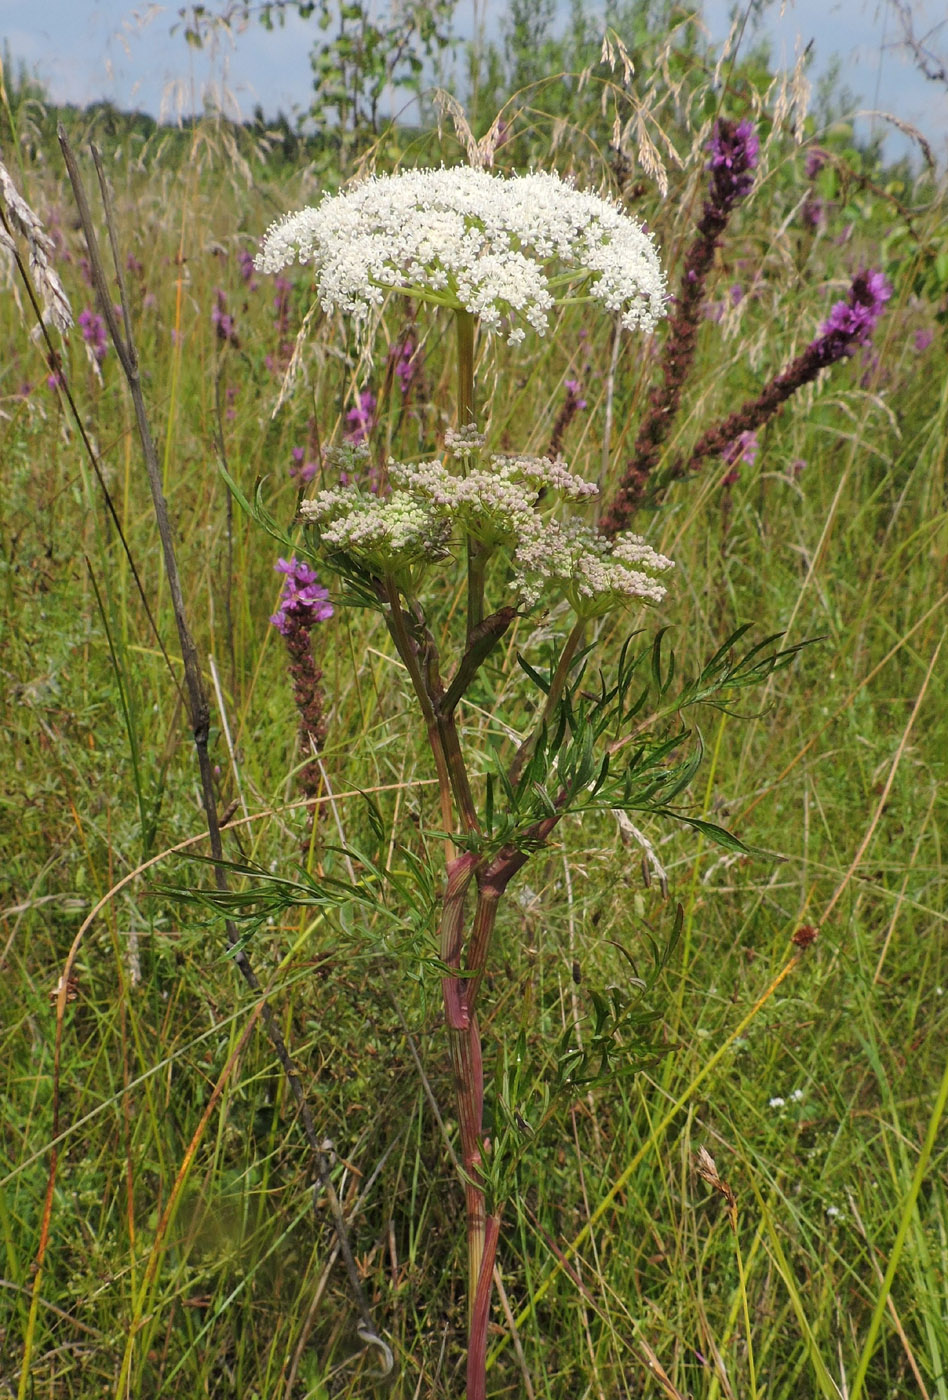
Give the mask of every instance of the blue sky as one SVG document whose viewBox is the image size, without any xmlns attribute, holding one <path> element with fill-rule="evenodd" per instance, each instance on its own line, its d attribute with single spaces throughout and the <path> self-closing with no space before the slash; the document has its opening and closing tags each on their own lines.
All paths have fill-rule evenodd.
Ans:
<svg viewBox="0 0 948 1400">
<path fill-rule="evenodd" d="M 0 34 L 15 62 L 22 61 L 46 83 L 54 99 L 82 103 L 102 98 L 169 117 L 201 109 L 208 91 L 233 115 L 249 116 L 258 101 L 268 115 L 305 109 L 312 84 L 308 55 L 316 31 L 314 23 L 292 18 L 268 35 L 256 24 L 210 51 L 195 51 L 169 32 L 178 19 L 179 0 L 164 4 L 125 0 L 0 0 Z M 842 80 L 866 108 L 878 106 L 921 128 L 944 165 L 948 160 L 948 94 L 936 84 L 926 82 L 897 47 L 898 26 L 887 0 L 785 0 L 783 16 L 778 18 L 779 4 L 774 4 L 764 25 L 776 62 L 791 65 L 798 44 L 814 43 L 817 71 L 838 55 Z M 911 0 L 920 34 L 944 15 L 944 0 Z M 727 32 L 727 0 L 706 0 L 705 17 L 713 37 Z M 488 32 L 498 33 L 505 6 L 498 0 L 478 0 L 477 14 L 486 15 Z M 473 0 L 460 0 L 457 11 L 459 29 L 472 24 Z M 943 47 L 948 50 L 948 24 L 942 30 Z"/>
</svg>

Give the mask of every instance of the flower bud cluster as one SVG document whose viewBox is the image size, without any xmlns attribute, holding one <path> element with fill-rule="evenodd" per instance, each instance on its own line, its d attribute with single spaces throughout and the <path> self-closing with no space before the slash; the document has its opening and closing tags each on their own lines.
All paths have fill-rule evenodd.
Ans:
<svg viewBox="0 0 948 1400">
<path fill-rule="evenodd" d="M 552 493 L 576 502 L 596 494 L 597 486 L 570 472 L 564 460 L 492 454 L 482 467 L 470 463 L 478 447 L 470 434 L 452 436 L 451 449 L 466 465 L 457 475 L 440 459 L 411 463 L 388 462 L 393 492 L 383 500 L 352 486 L 323 491 L 301 505 L 301 516 L 318 527 L 320 549 L 342 553 L 373 573 L 393 575 L 399 581 L 416 576 L 420 565 L 438 561 L 470 539 L 489 554 L 503 549 L 512 566 L 511 586 L 521 605 L 529 610 L 564 595 L 579 616 L 595 617 L 632 598 L 659 602 L 667 590 L 655 578 L 673 564 L 634 535 L 621 536 L 611 544 L 586 523 L 545 518 L 539 508 Z"/>
<path fill-rule="evenodd" d="M 314 267 L 319 302 L 326 312 L 338 310 L 351 315 L 363 332 L 372 327 L 388 290 L 474 314 L 487 331 L 504 332 L 510 345 L 524 341 L 527 326 L 542 335 L 547 331 L 550 311 L 562 297 L 594 299 L 619 316 L 624 327 L 650 330 L 664 313 L 665 282 L 651 237 L 617 206 L 543 171 L 509 179 L 465 166 L 448 169 L 420 169 L 372 178 L 271 225 L 255 263 L 259 270 L 274 273 L 297 259 Z"/>
</svg>

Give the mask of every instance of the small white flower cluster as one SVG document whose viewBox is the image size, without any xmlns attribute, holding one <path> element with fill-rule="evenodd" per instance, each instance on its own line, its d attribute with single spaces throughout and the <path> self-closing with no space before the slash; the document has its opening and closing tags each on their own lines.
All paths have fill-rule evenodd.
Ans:
<svg viewBox="0 0 948 1400">
<path fill-rule="evenodd" d="M 490 459 L 492 472 L 514 479 L 521 479 L 525 482 L 534 484 L 538 490 L 554 490 L 569 499 L 577 500 L 598 494 L 598 486 L 570 472 L 563 457 L 552 459 L 545 457 L 518 456 L 499 454 L 493 454 Z"/>
<path fill-rule="evenodd" d="M 619 208 L 544 171 L 508 178 L 464 166 L 448 169 L 419 169 L 373 178 L 278 221 L 268 231 L 255 266 L 271 274 L 296 261 L 313 264 L 320 304 L 327 313 L 337 309 L 352 316 L 363 331 L 371 324 L 389 290 L 472 313 L 488 331 L 506 330 L 510 345 L 525 339 L 524 322 L 542 336 L 548 328 L 549 312 L 559 299 L 594 298 L 620 317 L 624 328 L 651 330 L 664 312 L 665 282 L 651 237 Z"/>
<path fill-rule="evenodd" d="M 781 1096 L 775 1096 L 769 1099 L 768 1104 L 769 1108 L 778 1109 L 782 1108 L 787 1104 L 788 1100 Z M 798 1088 L 791 1093 L 789 1097 L 789 1102 L 799 1103 L 804 1099 L 805 1095 L 802 1089 Z"/>
<path fill-rule="evenodd" d="M 540 525 L 536 507 L 542 493 L 551 490 L 569 499 L 579 499 L 597 492 L 596 486 L 569 472 L 563 460 L 493 454 L 487 468 L 468 468 L 464 476 L 455 476 L 438 460 L 407 464 L 389 463 L 392 480 L 415 498 L 427 502 L 435 511 L 454 522 L 455 527 L 472 536 L 484 546 L 514 545 L 533 536 Z"/>
<path fill-rule="evenodd" d="M 633 599 L 660 602 L 667 590 L 653 576 L 674 567 L 673 561 L 653 550 L 638 535 L 620 535 L 612 544 L 583 522 L 573 520 L 562 523 L 554 520 L 543 525 L 533 536 L 519 544 L 514 555 L 516 588 L 525 606 L 532 607 L 553 590 L 562 592 L 578 616 L 588 618 L 602 616 L 620 603 Z"/>
<path fill-rule="evenodd" d="M 454 475 L 440 459 L 404 464 L 389 461 L 389 474 L 395 490 L 384 500 L 352 486 L 326 490 L 301 505 L 301 515 L 318 526 L 321 547 L 349 554 L 374 572 L 413 575 L 419 566 L 446 557 L 452 542 L 472 538 L 488 551 L 506 547 L 512 559 L 512 587 L 524 608 L 565 595 L 579 617 L 599 617 L 630 598 L 660 602 L 667 589 L 654 577 L 674 565 L 635 535 L 620 536 L 612 544 L 581 521 L 544 520 L 536 508 L 547 491 L 576 501 L 596 493 L 596 486 L 569 472 L 564 460 L 494 454 L 486 468 L 468 468 L 465 475 Z M 461 441 L 464 457 L 470 444 Z"/>
<path fill-rule="evenodd" d="M 479 431 L 475 424 L 471 423 L 457 430 L 448 429 L 445 434 L 445 446 L 448 453 L 456 459 L 461 460 L 466 460 L 477 453 L 484 444 L 485 440 L 484 434 Z"/>
<path fill-rule="evenodd" d="M 353 485 L 320 492 L 315 498 L 301 503 L 300 515 L 319 526 L 321 545 L 331 551 L 343 551 L 356 557 L 372 571 L 400 573 L 444 557 L 448 553 L 452 529 L 450 520 L 441 518 L 408 493 L 398 492 L 383 501 Z"/>
</svg>

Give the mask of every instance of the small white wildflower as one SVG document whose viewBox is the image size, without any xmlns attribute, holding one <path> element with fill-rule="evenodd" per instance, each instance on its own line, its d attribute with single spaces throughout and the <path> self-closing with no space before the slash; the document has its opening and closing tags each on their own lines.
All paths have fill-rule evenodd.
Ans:
<svg viewBox="0 0 948 1400">
<path fill-rule="evenodd" d="M 463 426 L 456 430 L 448 429 L 445 434 L 445 447 L 449 454 L 457 459 L 465 460 L 478 452 L 485 442 L 485 436 L 472 423 Z"/>
<path fill-rule="evenodd" d="M 801 1102 L 805 1096 L 803 1089 L 797 1088 L 791 1093 L 790 1098 L 792 1102 Z"/>
<path fill-rule="evenodd" d="M 395 492 L 387 500 L 381 500 L 354 485 L 320 492 L 316 497 L 301 504 L 300 515 L 318 525 L 320 544 L 325 548 L 351 555 L 374 572 L 400 572 L 446 557 L 451 533 L 451 524 L 426 507 L 424 503 L 405 492 Z"/>
<path fill-rule="evenodd" d="M 489 332 L 505 331 L 510 345 L 523 341 L 527 325 L 541 335 L 548 329 L 549 313 L 558 300 L 596 299 L 619 317 L 624 328 L 651 330 L 664 311 L 665 283 L 651 236 L 616 206 L 545 171 L 509 178 L 464 166 L 448 169 L 410 170 L 370 179 L 271 225 L 255 264 L 261 272 L 275 272 L 296 261 L 313 264 L 319 300 L 325 312 L 344 311 L 365 331 L 376 321 L 386 291 L 395 291 L 475 315 Z"/>
<path fill-rule="evenodd" d="M 637 536 L 619 537 L 611 547 L 605 539 L 584 523 L 572 520 L 564 523 L 553 521 L 539 527 L 533 536 L 523 541 L 515 551 L 515 585 L 525 606 L 533 607 L 553 589 L 563 593 L 579 617 L 592 618 L 603 615 L 619 604 L 634 599 L 659 603 L 667 591 L 652 575 L 673 567 L 672 561 L 654 551 Z"/>
<path fill-rule="evenodd" d="M 481 470 L 469 471 L 465 477 L 454 477 L 440 461 L 411 464 L 389 464 L 390 476 L 412 496 L 430 506 L 454 529 L 459 529 L 487 546 L 512 543 L 535 529 L 534 505 L 538 491 L 513 480 Z"/>
<path fill-rule="evenodd" d="M 826 1215 L 832 1219 L 836 1219 L 840 1217 L 842 1213 L 839 1207 L 831 1205 L 826 1208 Z"/>
<path fill-rule="evenodd" d="M 552 459 L 545 457 L 518 456 L 495 454 L 490 458 L 492 471 L 508 479 L 534 483 L 538 491 L 544 489 L 557 491 L 568 499 L 578 499 L 599 494 L 597 485 L 570 472 L 563 457 Z"/>
<path fill-rule="evenodd" d="M 563 460 L 522 456 L 492 455 L 488 469 L 470 466 L 468 453 L 458 446 L 458 435 L 452 435 L 450 445 L 468 460 L 464 475 L 455 476 L 440 459 L 405 464 L 389 461 L 389 476 L 397 488 L 405 491 L 452 522 L 453 528 L 474 538 L 489 549 L 501 545 L 515 547 L 531 545 L 544 525 L 535 510 L 544 491 L 555 491 L 568 498 L 579 499 L 597 492 L 596 486 L 569 472 Z"/>
<path fill-rule="evenodd" d="M 779 1109 L 785 1107 L 785 1098 L 778 1096 L 770 1098 L 768 1106 L 773 1109 Z"/>
<path fill-rule="evenodd" d="M 577 500 L 596 493 L 595 485 L 571 473 L 562 459 L 493 454 L 486 469 L 470 461 L 482 442 L 474 430 L 449 436 L 448 448 L 462 458 L 461 474 L 455 475 L 441 458 L 403 464 L 390 459 L 387 468 L 394 491 L 384 502 L 353 485 L 324 490 L 300 506 L 301 516 L 318 526 L 320 546 L 352 556 L 374 572 L 401 574 L 448 555 L 451 545 L 473 539 L 489 551 L 508 550 L 513 567 L 511 585 L 521 604 L 529 609 L 557 594 L 564 596 L 578 616 L 592 619 L 631 599 L 658 602 L 667 592 L 655 576 L 675 566 L 636 535 L 619 536 L 612 544 L 589 525 L 579 520 L 544 520 L 538 509 L 548 491 Z"/>
</svg>

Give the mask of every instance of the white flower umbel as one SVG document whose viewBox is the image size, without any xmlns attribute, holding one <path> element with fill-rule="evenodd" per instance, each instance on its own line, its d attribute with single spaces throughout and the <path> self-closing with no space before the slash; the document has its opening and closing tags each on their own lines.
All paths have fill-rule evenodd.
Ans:
<svg viewBox="0 0 948 1400">
<path fill-rule="evenodd" d="M 619 536 L 612 544 L 583 522 L 570 520 L 565 522 L 552 521 L 540 526 L 532 538 L 524 539 L 514 553 L 514 585 L 524 606 L 531 608 L 560 594 L 565 596 L 578 617 L 588 619 L 604 615 L 617 606 L 635 599 L 659 603 L 667 591 L 653 576 L 674 567 L 673 561 L 655 551 L 636 535 Z"/>
<path fill-rule="evenodd" d="M 576 500 L 597 493 L 595 485 L 569 472 L 564 461 L 526 456 L 518 457 L 493 454 L 486 469 L 468 467 L 462 476 L 453 475 L 441 461 L 389 465 L 392 480 L 417 500 L 423 501 L 452 523 L 452 528 L 490 549 L 502 544 L 516 546 L 520 541 L 532 538 L 539 526 L 536 508 L 543 492 L 554 491 L 567 498 Z"/>
<path fill-rule="evenodd" d="M 406 492 L 396 492 L 384 501 L 356 486 L 349 486 L 320 492 L 316 497 L 301 504 L 300 515 L 319 527 L 319 546 L 330 554 L 335 552 L 345 554 L 375 574 L 391 574 L 405 584 L 414 576 L 419 568 L 444 557 L 448 551 L 452 525 L 425 502 Z"/>
<path fill-rule="evenodd" d="M 510 178 L 467 167 L 412 170 L 368 180 L 273 224 L 255 263 L 262 272 L 275 272 L 295 261 L 313 266 L 322 309 L 346 312 L 364 330 L 370 328 L 388 290 L 472 314 L 488 331 L 505 331 L 511 345 L 524 340 L 527 326 L 542 335 L 547 329 L 550 310 L 560 303 L 595 300 L 620 317 L 624 327 L 650 330 L 664 311 L 665 282 L 650 235 L 616 206 L 543 171 Z"/>
<path fill-rule="evenodd" d="M 585 522 L 547 520 L 539 513 L 548 493 L 575 500 L 597 493 L 595 485 L 569 472 L 564 460 L 491 455 L 488 468 L 468 467 L 464 475 L 454 475 L 442 460 L 387 464 L 393 493 L 384 500 L 353 486 L 323 491 L 300 507 L 302 518 L 318 526 L 318 546 L 325 554 L 340 553 L 377 574 L 417 580 L 425 565 L 441 559 L 473 537 L 489 556 L 501 549 L 512 562 L 511 590 L 526 610 L 565 596 L 580 619 L 597 617 L 630 600 L 659 602 L 667 591 L 655 576 L 673 567 L 672 561 L 655 551 L 638 536 L 624 534 L 611 543 Z"/>
</svg>

